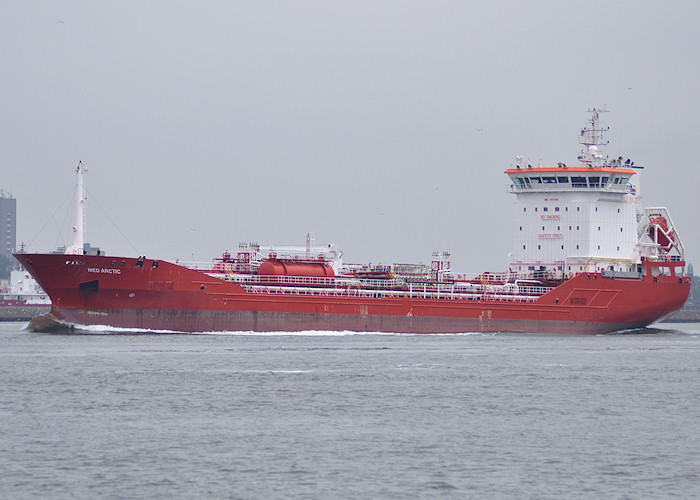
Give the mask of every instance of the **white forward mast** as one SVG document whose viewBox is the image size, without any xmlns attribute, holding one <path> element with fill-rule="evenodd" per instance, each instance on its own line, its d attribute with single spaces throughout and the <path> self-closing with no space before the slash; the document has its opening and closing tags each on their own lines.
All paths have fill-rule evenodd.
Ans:
<svg viewBox="0 0 700 500">
<path fill-rule="evenodd" d="M 85 227 L 85 203 L 84 180 L 84 173 L 87 169 L 83 167 L 81 161 L 76 168 L 77 178 L 76 200 L 75 213 L 75 222 L 73 228 L 73 244 L 67 247 L 65 251 L 66 254 L 79 255 L 84 255 Z"/>
</svg>

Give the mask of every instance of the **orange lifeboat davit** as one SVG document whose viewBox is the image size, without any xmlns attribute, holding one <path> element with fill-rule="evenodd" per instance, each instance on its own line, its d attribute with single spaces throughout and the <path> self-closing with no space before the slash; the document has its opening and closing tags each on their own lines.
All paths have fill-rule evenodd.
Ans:
<svg viewBox="0 0 700 500">
<path fill-rule="evenodd" d="M 656 216 L 651 216 L 649 219 L 650 224 L 648 230 L 649 237 L 654 241 L 656 241 L 663 249 L 669 249 L 675 242 L 673 231 L 669 231 L 668 221 L 662 216 L 658 215 Z"/>
</svg>

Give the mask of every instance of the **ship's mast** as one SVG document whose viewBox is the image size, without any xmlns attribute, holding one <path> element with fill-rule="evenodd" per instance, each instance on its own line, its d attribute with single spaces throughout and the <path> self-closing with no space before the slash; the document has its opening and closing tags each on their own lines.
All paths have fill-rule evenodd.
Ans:
<svg viewBox="0 0 700 500">
<path fill-rule="evenodd" d="M 591 115 L 587 126 L 582 129 L 580 135 L 579 142 L 583 147 L 578 158 L 584 166 L 591 168 L 603 164 L 606 160 L 601 153 L 601 149 L 609 144 L 609 141 L 605 139 L 605 134 L 609 129 L 609 127 L 600 125 L 600 114 L 608 112 L 608 110 L 604 109 L 591 108 L 587 110 Z"/>
<path fill-rule="evenodd" d="M 83 167 L 81 161 L 76 168 L 77 178 L 76 200 L 75 213 L 75 221 L 73 229 L 73 244 L 67 247 L 65 252 L 66 254 L 81 255 L 84 253 L 85 226 L 85 206 L 84 183 L 84 173 L 87 169 Z"/>
</svg>

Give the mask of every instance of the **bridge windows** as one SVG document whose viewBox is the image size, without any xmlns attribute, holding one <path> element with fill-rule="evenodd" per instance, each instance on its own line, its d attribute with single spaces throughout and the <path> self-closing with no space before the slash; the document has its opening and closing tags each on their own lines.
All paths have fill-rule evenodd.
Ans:
<svg viewBox="0 0 700 500">
<path fill-rule="evenodd" d="M 571 180 L 572 186 L 575 188 L 583 188 L 587 187 L 587 184 L 586 177 L 573 177 L 572 175 Z"/>
<path fill-rule="evenodd" d="M 582 188 L 601 189 L 605 188 L 610 189 L 611 186 L 622 187 L 630 180 L 631 174 L 610 174 L 606 176 L 597 175 L 579 170 L 575 172 L 577 175 L 568 176 L 546 175 L 531 175 L 527 176 L 520 173 L 511 176 L 514 188 L 518 190 L 533 189 L 539 190 L 577 188 Z"/>
</svg>

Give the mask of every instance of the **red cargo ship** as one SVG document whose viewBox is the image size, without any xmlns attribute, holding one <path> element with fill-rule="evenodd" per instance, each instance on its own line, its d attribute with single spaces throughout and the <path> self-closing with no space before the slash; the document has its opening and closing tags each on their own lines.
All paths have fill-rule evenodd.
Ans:
<svg viewBox="0 0 700 500">
<path fill-rule="evenodd" d="M 519 156 L 516 166 L 506 171 L 512 182 L 511 190 L 516 196 L 516 243 L 507 271 L 469 276 L 452 272 L 447 253 L 436 254 L 431 266 L 404 264 L 373 266 L 342 263 L 342 253 L 333 246 L 317 248 L 308 235 L 306 247 L 262 247 L 255 244 L 241 245 L 235 257 L 227 253 L 207 265 L 173 263 L 160 260 L 85 254 L 82 241 L 83 207 L 82 168 L 78 166 L 78 217 L 74 245 L 63 254 L 15 254 L 52 299 L 52 312 L 32 322 L 33 328 L 90 325 L 185 332 L 242 331 L 295 331 L 316 330 L 427 333 L 490 332 L 601 333 L 644 327 L 681 309 L 689 294 L 691 278 L 685 275 L 684 249 L 666 208 L 642 208 L 633 161 L 604 157 L 601 152 L 603 129 L 599 124 L 600 110 L 593 109 L 589 124 L 581 131 L 579 166 L 531 167 Z"/>
</svg>

